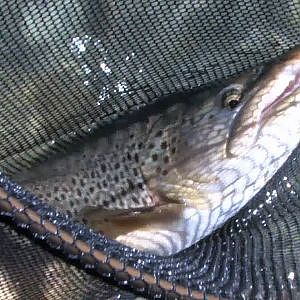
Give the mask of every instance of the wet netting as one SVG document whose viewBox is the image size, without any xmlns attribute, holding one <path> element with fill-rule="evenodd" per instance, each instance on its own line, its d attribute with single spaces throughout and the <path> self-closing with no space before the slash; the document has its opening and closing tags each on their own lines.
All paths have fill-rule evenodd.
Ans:
<svg viewBox="0 0 300 300">
<path fill-rule="evenodd" d="M 69 216 L 57 211 L 10 181 L 8 177 L 33 165 L 41 164 L 54 154 L 64 151 L 90 133 L 113 125 L 117 119 L 129 113 L 142 114 L 147 107 L 181 97 L 197 89 L 202 89 L 276 58 L 300 44 L 300 4 L 298 0 L 274 0 L 270 1 L 250 0 L 225 1 L 221 0 L 153 1 L 39 0 L 35 1 L 1 0 L 0 5 L 0 60 L 1 64 L 0 99 L 0 183 L 0 299 L 134 299 L 137 293 L 147 297 L 161 299 L 215 298 L 248 299 L 300 299 L 300 224 L 300 193 L 299 148 L 269 183 L 238 215 L 219 230 L 193 247 L 170 257 L 158 257 L 121 246 L 77 223 Z"/>
</svg>

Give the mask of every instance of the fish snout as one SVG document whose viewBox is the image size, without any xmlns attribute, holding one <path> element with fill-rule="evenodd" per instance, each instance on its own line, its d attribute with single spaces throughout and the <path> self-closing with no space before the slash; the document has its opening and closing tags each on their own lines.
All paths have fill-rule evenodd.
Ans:
<svg viewBox="0 0 300 300">
<path fill-rule="evenodd" d="M 238 156 L 252 148 L 256 143 L 264 127 L 268 125 L 269 120 L 273 119 L 280 115 L 283 115 L 290 106 L 295 104 L 296 98 L 294 96 L 300 92 L 300 50 L 298 49 L 291 53 L 279 63 L 271 67 L 249 92 L 245 97 L 245 103 L 234 119 L 230 127 L 225 152 L 227 157 Z"/>
</svg>

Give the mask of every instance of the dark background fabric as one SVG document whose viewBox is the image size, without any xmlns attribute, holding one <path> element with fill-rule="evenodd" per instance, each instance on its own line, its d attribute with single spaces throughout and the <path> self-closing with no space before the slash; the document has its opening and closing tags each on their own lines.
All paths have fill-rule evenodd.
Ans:
<svg viewBox="0 0 300 300">
<path fill-rule="evenodd" d="M 0 67 L 0 169 L 8 174 L 36 163 L 41 163 L 52 154 L 62 150 L 79 136 L 87 135 L 94 129 L 111 123 L 121 115 L 130 111 L 137 111 L 153 102 L 160 102 L 177 94 L 201 88 L 273 59 L 299 44 L 300 30 L 300 5 L 298 0 L 275 0 L 271 1 L 249 0 L 226 1 L 222 0 L 150 1 L 128 0 L 116 1 L 71 0 L 45 1 L 1 0 L 0 5 Z M 0 299 L 43 299 L 46 286 L 50 285 L 54 292 L 47 299 L 104 299 L 120 295 L 121 299 L 130 299 L 134 296 L 125 291 L 121 291 L 52 254 L 46 249 L 18 233 L 3 219 L 0 224 L 0 280 Z M 258 256 L 259 261 L 253 260 L 258 266 L 277 264 L 285 252 L 289 255 L 299 252 L 297 210 L 293 209 L 291 228 L 280 233 L 277 224 L 286 224 L 286 216 L 277 214 L 272 228 L 278 229 L 265 233 L 270 239 L 261 239 L 270 245 L 259 252 L 268 256 L 273 241 L 279 248 L 272 264 L 264 263 L 263 256 Z M 212 282 L 199 279 L 199 288 L 206 288 L 219 294 L 234 295 L 236 281 L 232 281 L 220 288 Z M 257 295 L 271 296 L 260 291 L 269 282 L 266 274 L 258 278 Z M 202 246 L 211 245 L 206 241 L 190 253 L 198 257 Z M 268 289 L 273 289 L 276 297 L 280 278 Z M 225 240 L 232 238 L 225 227 L 223 235 Z M 286 233 L 290 233 L 288 241 L 280 244 Z M 299 268 L 298 262 L 290 258 L 291 265 Z M 254 268 L 252 274 L 264 271 Z M 289 288 L 294 282 L 284 281 Z M 290 292 L 288 297 L 298 296 Z M 178 256 L 179 263 L 185 259 Z M 10 291 L 13 285 L 14 293 Z"/>
</svg>

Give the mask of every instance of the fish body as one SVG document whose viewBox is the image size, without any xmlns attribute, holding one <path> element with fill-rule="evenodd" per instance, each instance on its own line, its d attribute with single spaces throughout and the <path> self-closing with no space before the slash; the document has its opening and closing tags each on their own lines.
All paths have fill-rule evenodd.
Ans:
<svg viewBox="0 0 300 300">
<path fill-rule="evenodd" d="M 257 78 L 255 73 L 251 72 L 238 78 L 220 89 L 195 95 L 188 101 L 176 104 L 159 114 L 150 116 L 125 128 L 116 130 L 113 134 L 99 138 L 69 155 L 53 159 L 39 167 L 17 175 L 16 178 L 23 186 L 51 204 L 62 208 L 87 221 L 90 226 L 127 245 L 162 255 L 170 255 L 190 246 L 219 227 L 245 205 L 266 183 L 276 172 L 300 141 L 300 52 L 298 48 Z"/>
</svg>

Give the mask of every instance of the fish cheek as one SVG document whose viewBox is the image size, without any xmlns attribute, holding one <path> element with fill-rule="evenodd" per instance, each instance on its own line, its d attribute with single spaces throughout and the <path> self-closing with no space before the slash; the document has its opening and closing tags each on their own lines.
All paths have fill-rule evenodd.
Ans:
<svg viewBox="0 0 300 300">
<path fill-rule="evenodd" d="M 177 169 L 174 169 L 165 177 L 156 178 L 149 181 L 149 188 L 157 193 L 161 199 L 168 203 L 179 203 L 203 212 L 207 211 L 209 213 L 212 209 L 220 204 L 222 200 L 222 194 L 220 190 L 219 181 L 217 177 L 210 175 L 205 176 L 199 175 L 197 176 L 193 175 L 193 178 L 186 176 L 182 176 Z"/>
</svg>

